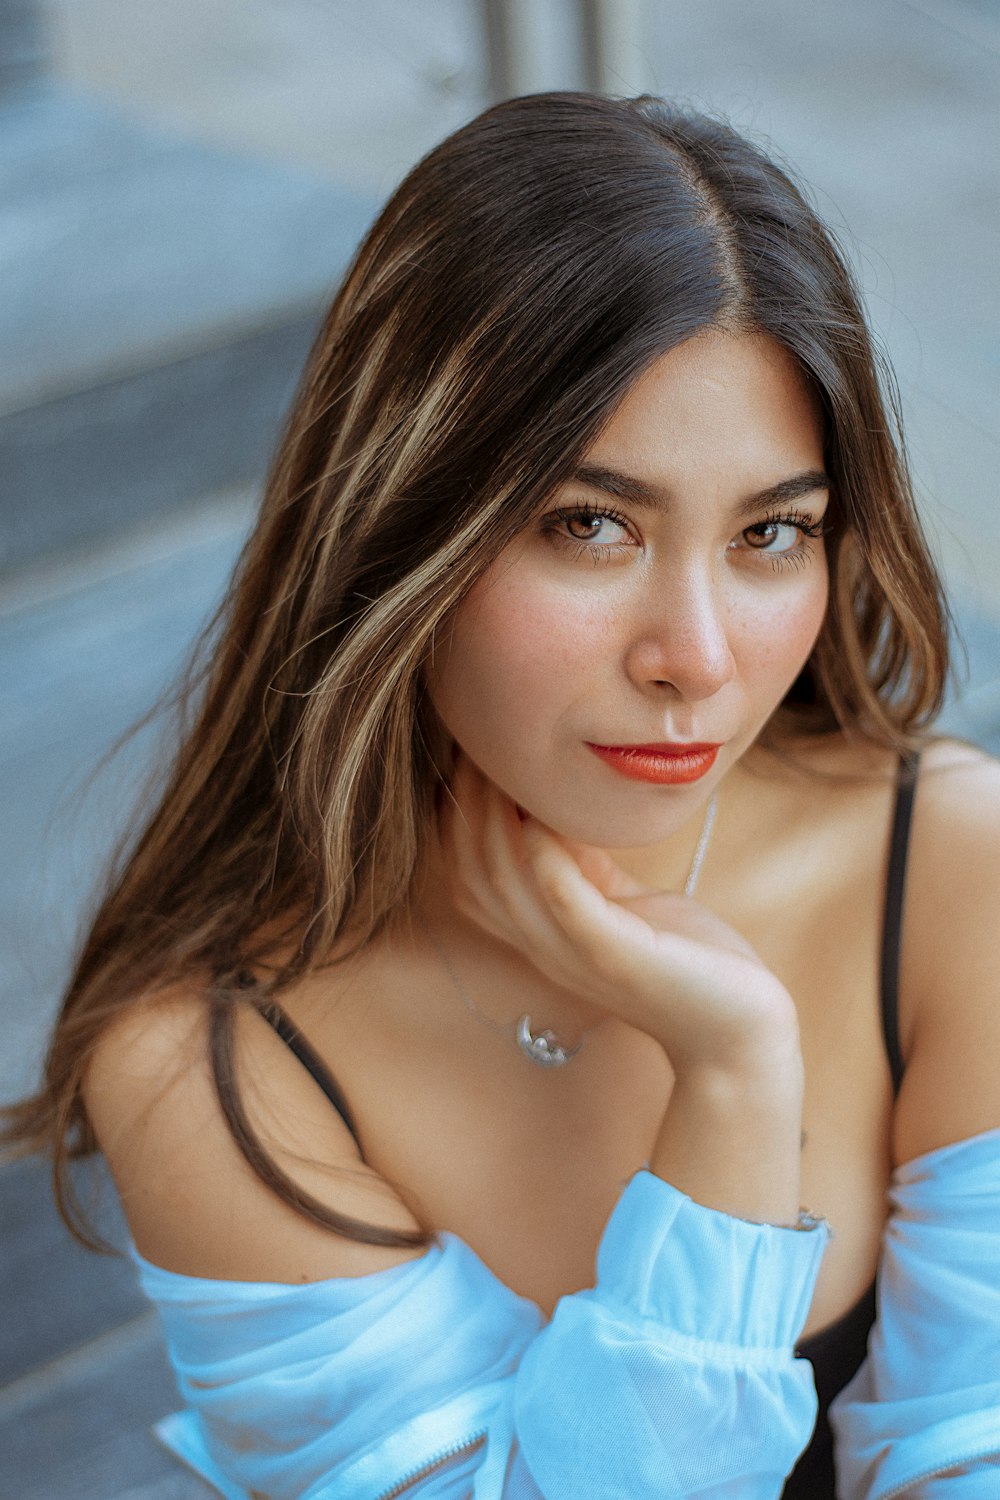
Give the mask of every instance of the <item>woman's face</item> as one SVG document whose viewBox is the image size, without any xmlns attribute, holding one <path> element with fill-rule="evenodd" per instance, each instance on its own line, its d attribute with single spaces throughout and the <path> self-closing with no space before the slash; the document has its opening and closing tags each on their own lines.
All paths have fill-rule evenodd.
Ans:
<svg viewBox="0 0 1000 1500">
<path fill-rule="evenodd" d="M 819 409 L 793 358 L 771 339 L 706 330 L 660 358 L 638 379 L 572 479 L 550 495 L 529 527 L 509 545 L 460 606 L 426 673 L 430 699 L 448 731 L 484 774 L 531 814 L 566 837 L 608 848 L 632 848 L 666 839 L 689 819 L 762 729 L 811 653 L 824 614 L 829 586 L 821 527 L 828 500 Z"/>
</svg>

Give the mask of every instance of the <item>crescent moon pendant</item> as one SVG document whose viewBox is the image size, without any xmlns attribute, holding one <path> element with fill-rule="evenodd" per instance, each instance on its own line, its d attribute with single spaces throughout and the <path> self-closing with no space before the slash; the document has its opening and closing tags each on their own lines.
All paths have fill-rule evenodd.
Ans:
<svg viewBox="0 0 1000 1500">
<path fill-rule="evenodd" d="M 554 1033 L 546 1029 L 536 1035 L 532 1035 L 529 1015 L 525 1014 L 518 1020 L 516 1035 L 517 1042 L 523 1053 L 536 1065 L 547 1068 L 562 1067 L 581 1050 L 582 1042 L 576 1047 L 568 1050 L 561 1045 Z"/>
</svg>

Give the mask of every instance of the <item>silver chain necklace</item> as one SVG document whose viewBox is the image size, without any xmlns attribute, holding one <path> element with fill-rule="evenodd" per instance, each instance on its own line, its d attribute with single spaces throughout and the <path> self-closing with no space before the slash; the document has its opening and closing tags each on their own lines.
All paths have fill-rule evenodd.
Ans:
<svg viewBox="0 0 1000 1500">
<path fill-rule="evenodd" d="M 513 1035 L 521 1051 L 532 1063 L 545 1068 L 561 1068 L 581 1051 L 585 1036 L 595 1027 L 586 1028 L 575 1048 L 565 1048 L 551 1030 L 544 1030 L 536 1034 L 532 1034 L 530 1017 L 526 1012 L 515 1022 L 498 1022 L 480 1010 L 467 992 L 431 933 L 425 929 L 426 935 L 450 980 L 470 1012 L 497 1034 Z M 717 793 L 713 793 L 707 805 L 702 828 L 682 892 L 687 898 L 694 894 L 711 837 L 716 814 Z"/>
</svg>

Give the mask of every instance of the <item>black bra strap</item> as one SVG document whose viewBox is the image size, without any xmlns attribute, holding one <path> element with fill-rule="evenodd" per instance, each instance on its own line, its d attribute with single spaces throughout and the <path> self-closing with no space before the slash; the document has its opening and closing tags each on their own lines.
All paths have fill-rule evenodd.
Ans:
<svg viewBox="0 0 1000 1500">
<path fill-rule="evenodd" d="M 900 760 L 894 815 L 890 841 L 882 935 L 880 988 L 883 1031 L 893 1084 L 894 1093 L 898 1093 L 903 1078 L 904 1064 L 899 1040 L 898 1019 L 898 997 L 900 954 L 908 847 L 919 761 L 919 753 Z"/>
<path fill-rule="evenodd" d="M 287 1015 L 275 1002 L 271 1001 L 261 1008 L 261 1013 L 303 1066 L 310 1074 L 341 1117 L 361 1150 L 361 1143 L 348 1106 L 340 1088 L 332 1074 L 320 1057 Z"/>
</svg>

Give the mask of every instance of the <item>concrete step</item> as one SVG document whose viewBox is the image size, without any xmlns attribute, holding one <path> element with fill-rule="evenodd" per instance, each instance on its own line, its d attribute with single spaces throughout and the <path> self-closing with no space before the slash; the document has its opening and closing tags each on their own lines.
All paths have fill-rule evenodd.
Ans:
<svg viewBox="0 0 1000 1500">
<path fill-rule="evenodd" d="M 59 547 L 111 532 L 129 521 L 235 483 L 258 480 L 270 455 L 285 407 L 326 303 L 375 210 L 371 201 L 306 171 L 261 163 L 143 127 L 88 99 L 42 85 L 0 99 L 0 313 L 0 571 Z"/>
<path fill-rule="evenodd" d="M 124 833 L 141 786 L 157 756 L 164 725 L 152 724 L 98 772 L 99 763 L 115 739 L 151 708 L 176 673 L 221 596 L 251 515 L 251 497 L 236 493 L 132 528 L 110 545 L 29 571 L 0 589 L 0 820 L 5 858 L 0 864 L 0 1022 L 6 1043 L 0 1050 L 0 1099 L 9 1099 L 34 1086 L 45 1037 L 67 975 L 83 913 L 89 908 L 114 842 Z"/>
<path fill-rule="evenodd" d="M 0 1389 L 0 1500 L 205 1500 L 216 1492 L 185 1469 L 155 1438 L 151 1425 L 179 1406 L 175 1384 L 163 1347 L 155 1314 L 150 1311 L 11 1386 Z"/>
<path fill-rule="evenodd" d="M 45 59 L 44 30 L 37 0 L 0 0 L 0 94 L 19 92 L 33 85 L 41 75 Z"/>
<path fill-rule="evenodd" d="M 0 1500 L 204 1500 L 211 1492 L 156 1442 L 151 1425 L 180 1404 L 155 1315 L 140 1292 L 130 1260 L 91 1253 L 69 1237 L 53 1206 L 47 1163 L 35 1157 L 0 1166 L 0 1276 L 4 1305 L 0 1334 Z M 105 1169 L 97 1160 L 75 1166 L 73 1176 L 83 1199 L 93 1206 L 100 1231 L 118 1247 L 126 1244 L 125 1224 Z"/>
<path fill-rule="evenodd" d="M 121 1257 L 95 1254 L 70 1237 L 56 1211 L 52 1197 L 49 1164 L 38 1157 L 6 1163 L 0 1169 L 0 1282 L 4 1296 L 4 1315 L 0 1322 L 0 1392 L 25 1379 L 38 1369 L 147 1312 L 148 1305 L 139 1290 L 131 1262 Z M 74 1179 L 85 1198 L 96 1205 L 101 1232 L 118 1248 L 126 1244 L 127 1235 L 116 1196 L 99 1159 L 74 1169 Z"/>
</svg>

